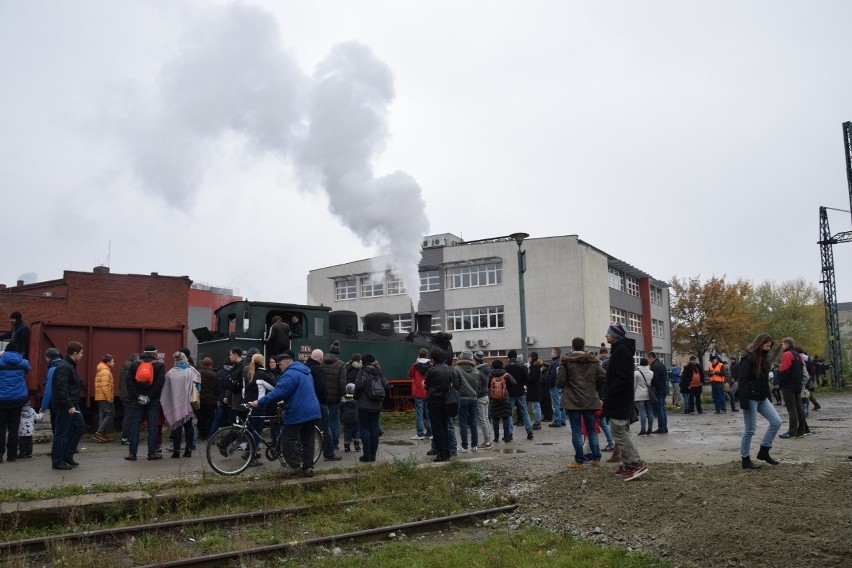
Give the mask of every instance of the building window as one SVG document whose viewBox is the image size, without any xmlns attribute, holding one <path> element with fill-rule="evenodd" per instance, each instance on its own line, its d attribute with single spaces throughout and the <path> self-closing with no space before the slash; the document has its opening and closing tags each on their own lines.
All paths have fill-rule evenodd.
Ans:
<svg viewBox="0 0 852 568">
<path fill-rule="evenodd" d="M 626 292 L 633 296 L 639 297 L 639 283 L 637 279 L 631 276 L 626 276 Z"/>
<path fill-rule="evenodd" d="M 659 338 L 664 338 L 664 322 L 660 320 L 652 319 L 652 336 Z"/>
<path fill-rule="evenodd" d="M 362 278 L 361 283 L 361 297 L 363 298 L 380 297 L 384 295 L 384 283 L 382 279 L 378 278 L 375 279 L 371 276 Z"/>
<path fill-rule="evenodd" d="M 341 280 L 335 281 L 335 301 L 353 300 L 357 298 L 357 292 L 356 281 L 353 277 L 352 279 Z"/>
<path fill-rule="evenodd" d="M 623 273 L 616 269 L 609 266 L 609 287 L 617 290 L 624 291 L 625 287 L 624 282 L 624 277 Z"/>
<path fill-rule="evenodd" d="M 470 308 L 465 309 L 451 310 L 447 310 L 447 331 L 456 331 L 482 329 L 495 329 L 504 327 L 504 310 L 503 306 L 494 306 L 490 307 Z"/>
<path fill-rule="evenodd" d="M 493 263 L 480 265 L 451 268 L 446 270 L 446 289 L 464 288 L 496 285 L 502 283 L 502 264 Z"/>
<path fill-rule="evenodd" d="M 623 310 L 616 308 L 611 308 L 611 323 L 620 323 L 626 327 L 627 321 L 627 313 Z"/>
<path fill-rule="evenodd" d="M 401 295 L 406 293 L 406 290 L 402 281 L 399 277 L 391 273 L 388 273 L 386 278 L 387 296 L 396 295 Z"/>
<path fill-rule="evenodd" d="M 640 334 L 641 332 L 641 316 L 633 313 L 628 313 L 628 323 L 627 328 L 629 332 Z"/>
<path fill-rule="evenodd" d="M 648 358 L 646 352 L 642 351 L 636 351 L 634 354 L 634 364 L 637 368 L 640 364 L 640 360 L 644 358 Z"/>
<path fill-rule="evenodd" d="M 430 271 L 420 272 L 420 291 L 423 292 L 440 291 L 440 272 L 437 270 L 432 270 Z"/>
<path fill-rule="evenodd" d="M 405 313 L 403 314 L 397 314 L 393 315 L 394 329 L 395 333 L 407 333 L 413 331 L 412 318 L 411 313 Z"/>
<path fill-rule="evenodd" d="M 663 306 L 663 293 L 661 288 L 655 286 L 651 286 L 650 289 L 651 302 L 657 305 Z"/>
</svg>

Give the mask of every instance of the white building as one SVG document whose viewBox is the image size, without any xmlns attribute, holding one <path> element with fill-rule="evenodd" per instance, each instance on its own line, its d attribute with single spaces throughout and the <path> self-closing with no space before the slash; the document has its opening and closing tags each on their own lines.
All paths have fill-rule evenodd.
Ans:
<svg viewBox="0 0 852 568">
<path fill-rule="evenodd" d="M 451 233 L 424 237 L 420 267 L 420 301 L 415 310 L 400 279 L 388 269 L 384 258 L 373 258 L 312 270 L 308 276 L 308 303 L 356 312 L 362 321 L 367 313 L 384 312 L 391 314 L 397 331 L 412 331 L 414 312 L 432 314 L 432 329 L 452 332 L 455 352 L 467 349 L 483 351 L 487 357 L 505 356 L 509 349 L 536 351 L 546 360 L 552 347 L 569 348 L 573 337 L 583 337 L 589 349 L 599 347 L 610 322 L 620 321 L 636 341 L 637 358 L 654 349 L 667 364 L 671 358 L 669 300 L 667 284 L 571 235 L 527 239 L 522 242 L 525 260 L 524 285 L 525 292 L 526 332 L 522 347 L 519 286 L 518 243 L 508 236 L 465 242 Z"/>
</svg>

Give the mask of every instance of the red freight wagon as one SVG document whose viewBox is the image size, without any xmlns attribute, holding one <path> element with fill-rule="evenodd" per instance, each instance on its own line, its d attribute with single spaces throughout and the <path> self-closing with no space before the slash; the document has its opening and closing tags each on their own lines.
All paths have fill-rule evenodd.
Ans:
<svg viewBox="0 0 852 568">
<path fill-rule="evenodd" d="M 146 328 L 127 326 L 120 327 L 79 324 L 68 324 L 36 321 L 31 326 L 30 359 L 32 370 L 28 375 L 28 385 L 31 395 L 37 395 L 39 400 L 43 392 L 48 363 L 43 355 L 49 347 L 56 347 L 64 357 L 67 344 L 71 341 L 78 341 L 84 345 L 83 357 L 77 368 L 84 384 L 82 405 L 95 411 L 97 407 L 94 402 L 94 381 L 97 365 L 105 354 L 110 353 L 115 359 L 114 375 L 116 397 L 118 397 L 118 383 L 123 365 L 131 353 L 141 353 L 146 345 L 151 344 L 155 345 L 167 368 L 171 367 L 171 355 L 185 345 L 186 335 L 184 326 L 180 325 L 170 328 Z"/>
</svg>

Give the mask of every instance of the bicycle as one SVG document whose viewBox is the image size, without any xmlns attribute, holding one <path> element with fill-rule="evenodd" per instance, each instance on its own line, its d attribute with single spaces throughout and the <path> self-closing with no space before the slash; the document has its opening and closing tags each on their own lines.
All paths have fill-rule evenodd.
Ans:
<svg viewBox="0 0 852 568">
<path fill-rule="evenodd" d="M 283 467 L 294 467 L 285 460 L 283 449 L 283 441 L 280 434 L 276 439 L 265 439 L 261 433 L 254 429 L 251 423 L 252 414 L 257 409 L 245 404 L 240 407 L 248 412 L 243 418 L 237 417 L 236 424 L 218 429 L 207 441 L 206 454 L 207 462 L 213 470 L 222 475 L 238 475 L 248 468 L 258 450 L 255 435 L 259 437 L 260 443 L 266 446 L 265 455 L 268 461 L 273 461 L 278 459 Z M 313 463 L 317 462 L 322 453 L 323 443 L 323 434 L 319 426 L 315 424 L 314 449 Z M 274 416 L 265 415 L 254 417 L 267 419 L 280 418 L 283 424 L 283 408 Z M 301 443 L 297 442 L 299 453 L 301 454 Z"/>
</svg>

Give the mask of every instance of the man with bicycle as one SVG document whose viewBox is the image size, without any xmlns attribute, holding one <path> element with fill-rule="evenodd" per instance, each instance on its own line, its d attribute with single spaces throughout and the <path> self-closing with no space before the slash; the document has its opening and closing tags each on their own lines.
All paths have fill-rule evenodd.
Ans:
<svg viewBox="0 0 852 568">
<path fill-rule="evenodd" d="M 281 401 L 285 402 L 281 439 L 285 461 L 294 469 L 301 468 L 305 476 L 309 477 L 313 476 L 313 454 L 315 431 L 315 426 L 321 417 L 319 404 L 314 388 L 313 378 L 309 368 L 295 359 L 294 353 L 290 350 L 286 350 L 275 358 L 282 373 L 272 391 L 259 399 L 248 403 L 254 408 Z M 298 446 L 301 440 L 301 454 Z"/>
</svg>

